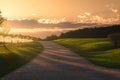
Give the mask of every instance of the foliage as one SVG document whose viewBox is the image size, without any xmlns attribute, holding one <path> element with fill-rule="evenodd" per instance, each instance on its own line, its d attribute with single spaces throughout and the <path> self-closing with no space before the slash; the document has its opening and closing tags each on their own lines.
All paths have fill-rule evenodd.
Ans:
<svg viewBox="0 0 120 80">
<path fill-rule="evenodd" d="M 70 49 L 75 52 L 81 56 L 85 57 L 88 60 L 97 65 L 108 67 L 115 68 L 120 68 L 120 48 L 115 49 L 113 45 L 109 39 L 103 38 L 83 38 L 77 39 L 70 38 L 66 39 L 60 39 L 53 41 L 64 46 Z"/>
<path fill-rule="evenodd" d="M 104 27 L 100 26 L 102 27 L 88 28 L 86 28 L 73 31 L 68 32 L 66 33 L 62 33 L 59 38 L 106 38 L 108 34 L 110 34 L 120 32 L 120 25 L 111 25 L 113 26 L 108 26 Z"/>
<path fill-rule="evenodd" d="M 4 35 L 7 34 L 8 34 L 8 33 L 10 29 L 10 27 L 9 29 L 6 25 L 6 21 L 7 21 L 3 16 L 2 18 L 1 12 L 0 10 L 0 26 L 1 30 L 0 33 Z"/>
<path fill-rule="evenodd" d="M 108 36 L 111 40 L 116 48 L 118 48 L 120 44 L 120 33 L 115 33 L 108 35 Z"/>
<path fill-rule="evenodd" d="M 52 36 L 49 36 L 43 40 L 53 40 L 58 39 L 58 36 L 54 35 L 50 35 Z"/>
<path fill-rule="evenodd" d="M 6 19 L 3 18 L 1 14 L 1 10 L 0 12 L 0 25 L 3 24 L 3 23 Z"/>
<path fill-rule="evenodd" d="M 3 44 L 4 47 L 6 47 L 5 44 L 5 38 L 8 33 L 10 29 L 10 27 L 9 29 L 6 25 L 6 21 L 8 21 L 6 19 L 2 17 L 1 12 L 0 10 L 0 35 L 2 36 L 3 40 L 2 44 Z"/>
</svg>

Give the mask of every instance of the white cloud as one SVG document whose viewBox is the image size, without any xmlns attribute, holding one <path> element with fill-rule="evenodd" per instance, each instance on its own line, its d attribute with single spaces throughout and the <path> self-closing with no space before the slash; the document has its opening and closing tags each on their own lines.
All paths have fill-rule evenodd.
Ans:
<svg viewBox="0 0 120 80">
<path fill-rule="evenodd" d="M 98 23 L 107 24 L 111 24 L 118 23 L 120 19 L 119 18 L 117 14 L 114 14 L 117 16 L 113 17 L 105 18 L 101 16 L 97 15 L 91 15 L 87 14 L 90 16 L 88 16 L 85 14 L 81 15 L 76 16 L 79 18 L 78 23 Z M 117 10 L 114 10 L 114 12 L 117 12 Z"/>
<path fill-rule="evenodd" d="M 111 8 L 111 10 L 112 12 L 117 13 L 118 11 L 118 9 Z"/>
<path fill-rule="evenodd" d="M 44 24 L 56 24 L 67 21 L 65 20 L 66 18 L 65 17 L 60 19 L 54 18 L 50 19 L 46 18 L 39 19 L 38 22 Z"/>
<path fill-rule="evenodd" d="M 116 8 L 114 4 L 109 4 L 111 5 L 106 5 L 106 7 L 110 10 L 115 13 L 118 13 L 119 10 Z"/>
<path fill-rule="evenodd" d="M 90 16 L 92 14 L 88 12 L 83 13 L 88 16 Z"/>
<path fill-rule="evenodd" d="M 86 18 L 86 16 L 84 15 L 79 15 L 76 17 L 81 18 Z"/>
</svg>

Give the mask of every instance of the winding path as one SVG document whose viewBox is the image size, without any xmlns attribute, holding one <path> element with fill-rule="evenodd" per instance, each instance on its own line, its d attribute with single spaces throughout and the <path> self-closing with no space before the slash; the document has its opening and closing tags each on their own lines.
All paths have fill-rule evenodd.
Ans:
<svg viewBox="0 0 120 80">
<path fill-rule="evenodd" d="M 110 69 L 96 66 L 87 61 L 83 58 L 79 56 L 71 51 L 64 47 L 51 42 L 43 41 L 45 42 L 41 42 L 43 45 L 45 49 L 45 50 L 30 62 L 22 67 L 13 72 L 12 72 L 9 74 L 0 79 L 1 80 L 120 80 L 120 70 L 114 69 Z"/>
</svg>

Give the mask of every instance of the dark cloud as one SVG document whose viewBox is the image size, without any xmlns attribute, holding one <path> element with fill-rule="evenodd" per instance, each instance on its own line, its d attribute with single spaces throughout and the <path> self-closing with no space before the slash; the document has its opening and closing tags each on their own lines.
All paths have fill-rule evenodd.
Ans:
<svg viewBox="0 0 120 80">
<path fill-rule="evenodd" d="M 93 23 L 77 23 L 67 22 L 64 22 L 57 24 L 58 25 L 65 28 L 68 27 L 79 27 L 88 26 L 92 26 L 97 24 Z"/>
<path fill-rule="evenodd" d="M 8 21 L 8 25 L 12 28 L 77 28 L 82 27 L 80 28 L 84 27 L 88 26 L 86 27 L 91 26 L 97 25 L 94 23 L 78 23 L 68 22 L 64 22 L 56 24 L 46 24 L 38 23 L 38 21 L 36 20 L 20 20 L 22 21 L 16 20 L 12 20 L 14 21 Z"/>
</svg>

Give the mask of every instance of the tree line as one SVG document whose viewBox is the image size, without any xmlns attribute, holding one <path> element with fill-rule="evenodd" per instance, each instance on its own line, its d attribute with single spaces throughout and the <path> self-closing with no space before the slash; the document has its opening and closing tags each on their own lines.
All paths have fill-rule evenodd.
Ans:
<svg viewBox="0 0 120 80">
<path fill-rule="evenodd" d="M 68 31 L 70 32 L 63 33 L 59 36 L 53 35 L 52 36 L 48 36 L 45 40 L 53 40 L 63 38 L 107 38 L 108 37 L 112 42 L 117 49 L 120 45 L 120 25 L 112 25 L 110 26 L 102 27 L 101 25 L 101 27 L 87 28 L 77 30 L 73 31 Z"/>
<path fill-rule="evenodd" d="M 9 42 L 10 43 L 19 43 L 24 42 L 35 41 L 42 40 L 39 38 L 34 37 L 30 36 L 27 36 L 19 34 L 9 34 L 10 29 L 7 25 L 6 23 L 7 19 L 5 19 L 1 14 L 1 10 L 0 13 L 0 47 L 2 44 L 5 48 L 6 47 L 5 44 Z"/>
<path fill-rule="evenodd" d="M 59 37 L 60 38 L 105 38 L 110 34 L 116 33 L 120 33 L 120 25 L 111 25 L 113 26 L 108 26 L 104 27 L 100 26 L 102 27 L 88 28 L 86 28 L 73 31 L 70 31 L 66 33 L 62 33 Z"/>
<path fill-rule="evenodd" d="M 65 33 L 61 33 L 61 35 L 59 36 L 54 35 L 50 36 L 49 36 L 44 40 L 52 40 L 62 38 L 107 38 L 108 36 L 109 35 L 115 33 L 120 33 L 120 25 L 110 25 L 112 26 L 107 26 L 103 27 L 103 26 L 100 27 L 86 28 L 76 30 L 67 32 Z"/>
</svg>

